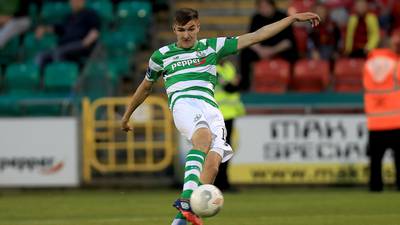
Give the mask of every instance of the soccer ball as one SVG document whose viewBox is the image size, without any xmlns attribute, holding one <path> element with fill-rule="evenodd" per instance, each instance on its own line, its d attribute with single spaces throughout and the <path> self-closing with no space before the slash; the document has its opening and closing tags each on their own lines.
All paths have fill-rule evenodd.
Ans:
<svg viewBox="0 0 400 225">
<path fill-rule="evenodd" d="M 221 209 L 223 205 L 224 200 L 223 196 L 221 192 L 216 186 L 210 184 L 200 185 L 197 189 L 196 188 L 193 192 L 191 196 L 190 201 L 191 207 L 194 213 L 201 217 L 210 217 L 216 215 Z"/>
</svg>

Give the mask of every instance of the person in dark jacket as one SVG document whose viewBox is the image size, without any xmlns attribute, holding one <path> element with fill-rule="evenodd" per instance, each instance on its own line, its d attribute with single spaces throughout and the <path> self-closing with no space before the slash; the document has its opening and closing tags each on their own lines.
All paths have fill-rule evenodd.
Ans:
<svg viewBox="0 0 400 225">
<path fill-rule="evenodd" d="M 253 63 L 262 59 L 268 59 L 277 57 L 282 58 L 291 62 L 295 61 L 298 57 L 295 40 L 291 26 L 269 39 L 263 41 L 244 50 L 243 51 L 240 56 L 240 69 L 241 79 L 240 88 L 244 91 L 248 91 L 251 85 L 250 72 Z M 285 13 L 278 10 L 273 0 L 256 0 L 257 13 L 252 18 L 249 32 L 253 32 L 265 25 L 273 23 L 282 19 L 287 16 Z"/>
<path fill-rule="evenodd" d="M 94 47 L 99 35 L 100 21 L 96 12 L 91 9 L 85 8 L 85 0 L 70 0 L 70 4 L 73 12 L 66 17 L 63 23 L 50 26 L 39 26 L 36 30 L 36 38 L 40 39 L 46 32 L 55 32 L 58 36 L 58 46 L 54 49 L 47 51 L 38 54 L 35 60 L 37 64 L 42 70 L 46 64 L 55 61 L 61 61 L 66 60 L 79 62 L 82 56 L 88 56 Z"/>
</svg>

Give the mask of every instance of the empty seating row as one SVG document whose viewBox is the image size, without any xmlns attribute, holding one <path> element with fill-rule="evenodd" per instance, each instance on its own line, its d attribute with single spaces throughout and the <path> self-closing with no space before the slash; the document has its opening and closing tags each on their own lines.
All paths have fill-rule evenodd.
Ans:
<svg viewBox="0 0 400 225">
<path fill-rule="evenodd" d="M 33 64 L 12 64 L 8 66 L 3 77 L 0 81 L 3 88 L 3 95 L 28 95 L 41 92 L 42 89 L 46 93 L 52 93 L 69 94 L 77 81 L 79 72 L 78 67 L 76 64 L 68 62 L 55 62 L 47 66 L 44 71 L 44 75 L 42 80 L 39 72 L 39 68 Z M 40 87 L 43 81 L 43 89 Z"/>
<path fill-rule="evenodd" d="M 4 75 L 0 81 L 0 86 L 2 89 L 0 92 L 0 116 L 34 115 L 47 116 L 55 115 L 53 116 L 65 115 L 71 112 L 74 101 L 74 88 L 78 82 L 78 67 L 76 64 L 67 62 L 56 62 L 48 65 L 45 69 L 43 77 L 40 75 L 39 70 L 34 64 L 12 64 L 7 67 Z"/>
<path fill-rule="evenodd" d="M 288 62 L 281 59 L 267 60 L 263 60 L 255 64 L 253 68 L 253 83 L 252 87 L 255 92 L 268 93 L 283 93 L 289 90 L 300 92 L 320 92 L 325 91 L 331 88 L 335 91 L 340 92 L 357 92 L 362 91 L 362 72 L 364 63 L 364 59 L 351 59 L 343 58 L 336 61 L 332 73 L 330 70 L 329 62 L 322 60 L 313 60 L 303 59 L 296 62 L 292 67 Z"/>
<path fill-rule="evenodd" d="M 50 64 L 45 68 L 43 76 L 40 74 L 39 69 L 34 63 L 17 63 L 11 64 L 5 69 L 4 76 L 0 76 L 0 94 L 22 94 L 22 95 L 39 92 L 54 93 L 70 93 L 76 84 L 80 72 L 77 64 L 70 62 L 57 62 Z M 130 65 L 129 58 L 123 57 L 115 57 L 102 62 L 92 63 L 86 67 L 84 76 L 86 77 L 90 76 L 99 79 L 106 77 L 115 86 L 117 85 L 121 77 L 126 75 L 129 73 Z"/>
</svg>

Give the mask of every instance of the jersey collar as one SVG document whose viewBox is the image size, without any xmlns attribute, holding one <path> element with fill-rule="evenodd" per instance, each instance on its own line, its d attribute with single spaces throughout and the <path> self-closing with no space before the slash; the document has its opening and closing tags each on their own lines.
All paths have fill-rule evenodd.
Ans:
<svg viewBox="0 0 400 225">
<path fill-rule="evenodd" d="M 174 46 L 174 48 L 181 50 L 192 50 L 197 49 L 198 45 L 199 47 L 199 42 L 197 39 L 195 43 L 191 48 L 187 49 L 178 47 L 176 41 L 173 46 Z"/>
</svg>

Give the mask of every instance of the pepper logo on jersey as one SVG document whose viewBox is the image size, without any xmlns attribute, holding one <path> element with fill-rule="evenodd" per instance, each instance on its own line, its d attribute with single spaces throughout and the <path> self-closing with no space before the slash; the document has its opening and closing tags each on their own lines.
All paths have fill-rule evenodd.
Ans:
<svg viewBox="0 0 400 225">
<path fill-rule="evenodd" d="M 206 58 L 204 58 L 198 63 L 193 64 L 196 66 L 199 66 L 205 64 L 206 60 Z"/>
<path fill-rule="evenodd" d="M 193 64 L 197 66 L 197 64 L 201 63 L 200 59 L 196 58 L 195 59 L 191 59 L 185 60 L 178 62 L 172 64 L 172 70 L 175 70 L 176 67 L 180 67 L 189 66 Z"/>
</svg>

